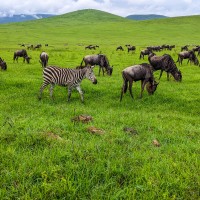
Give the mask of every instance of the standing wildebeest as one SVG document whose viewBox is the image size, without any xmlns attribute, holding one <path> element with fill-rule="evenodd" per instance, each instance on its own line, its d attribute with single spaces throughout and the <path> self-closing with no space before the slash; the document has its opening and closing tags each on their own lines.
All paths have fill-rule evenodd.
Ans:
<svg viewBox="0 0 200 200">
<path fill-rule="evenodd" d="M 148 55 L 153 52 L 152 51 L 151 49 L 143 49 L 145 50 L 141 50 L 140 55 L 139 59 L 140 57 L 140 59 L 143 58 L 144 60 L 144 55 Z"/>
<path fill-rule="evenodd" d="M 131 51 L 135 51 L 136 49 L 136 47 L 134 46 L 127 46 L 128 52 Z"/>
<path fill-rule="evenodd" d="M 18 50 L 14 52 L 13 62 L 14 61 L 16 60 L 18 63 L 18 57 L 23 57 L 23 61 L 24 63 L 26 59 L 27 63 L 29 63 L 31 58 L 29 57 L 26 50 L 24 49 L 20 50 Z"/>
<path fill-rule="evenodd" d="M 88 66 L 82 69 L 72 69 L 62 68 L 54 66 L 50 66 L 43 69 L 43 83 L 40 89 L 40 92 L 39 99 L 41 99 L 43 90 L 50 84 L 50 95 L 52 99 L 53 97 L 53 90 L 55 85 L 58 85 L 68 87 L 68 101 L 70 100 L 71 94 L 73 88 L 76 88 L 80 94 L 82 103 L 84 100 L 83 93 L 81 89 L 80 85 L 83 79 L 87 78 L 87 79 L 91 80 L 93 84 L 97 84 L 97 80 L 94 74 L 93 70 L 93 66 Z"/>
<path fill-rule="evenodd" d="M 178 58 L 177 62 L 179 62 L 179 66 L 181 64 L 182 65 L 183 58 L 184 59 L 188 59 L 187 65 L 190 60 L 190 64 L 192 61 L 195 65 L 199 65 L 199 62 L 193 50 L 189 50 L 191 51 L 183 51 L 179 53 L 178 54 Z"/>
<path fill-rule="evenodd" d="M 39 62 L 41 63 L 42 67 L 46 67 L 47 66 L 49 57 L 47 53 L 46 52 L 42 52 L 40 55 L 40 59 Z"/>
<path fill-rule="evenodd" d="M 161 56 L 157 56 L 153 53 L 151 53 L 148 57 L 148 59 L 151 65 L 155 71 L 157 70 L 161 70 L 159 79 L 161 78 L 163 71 L 167 72 L 167 80 L 169 80 L 169 73 L 173 76 L 176 81 L 181 81 L 182 79 L 182 75 L 180 71 L 177 67 L 173 59 L 169 54 L 165 54 Z"/>
<path fill-rule="evenodd" d="M 119 50 L 125 51 L 124 50 L 122 46 L 118 46 L 116 49 L 116 51 Z"/>
<path fill-rule="evenodd" d="M 104 54 L 99 54 L 95 55 L 86 55 L 82 60 L 81 65 L 81 67 L 84 61 L 86 66 L 91 65 L 91 66 L 94 65 L 99 65 L 99 75 L 100 77 L 100 73 L 101 69 L 103 72 L 103 76 L 104 74 L 104 67 L 106 71 L 107 73 L 107 74 L 111 76 L 112 75 L 113 67 L 112 68 L 109 64 L 109 62 L 107 58 Z"/>
<path fill-rule="evenodd" d="M 1 70 L 7 70 L 7 65 L 5 61 L 0 57 L 0 66 Z"/>
<path fill-rule="evenodd" d="M 150 64 L 144 63 L 141 64 L 132 66 L 126 68 L 122 71 L 123 83 L 120 100 L 121 102 L 124 93 L 126 93 L 128 86 L 131 97 L 133 98 L 132 89 L 133 80 L 134 82 L 139 81 L 141 81 L 141 89 L 140 98 L 142 98 L 142 94 L 145 86 L 148 82 L 150 84 L 148 87 L 148 92 L 149 94 L 153 94 L 155 91 L 157 87 L 158 83 L 156 83 L 155 79 L 154 81 L 153 70 Z M 129 82 L 129 86 L 128 85 Z"/>
</svg>

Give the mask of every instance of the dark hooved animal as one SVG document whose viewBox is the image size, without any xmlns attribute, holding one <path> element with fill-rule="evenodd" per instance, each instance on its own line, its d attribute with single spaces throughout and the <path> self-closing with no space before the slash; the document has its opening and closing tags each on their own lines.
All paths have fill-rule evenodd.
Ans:
<svg viewBox="0 0 200 200">
<path fill-rule="evenodd" d="M 188 51 L 188 46 L 190 45 L 186 45 L 181 47 L 181 51 Z"/>
<path fill-rule="evenodd" d="M 124 51 L 123 47 L 122 46 L 118 46 L 116 49 L 116 51 L 120 50 Z"/>
<path fill-rule="evenodd" d="M 41 49 L 42 45 L 40 44 L 38 44 L 33 47 L 34 51 L 36 49 Z"/>
<path fill-rule="evenodd" d="M 96 46 L 93 45 L 89 45 L 84 48 L 86 49 L 91 49 L 89 50 L 94 49 L 95 51 L 96 47 Z"/>
<path fill-rule="evenodd" d="M 127 46 L 128 52 L 131 51 L 135 51 L 136 49 L 136 47 L 134 46 Z"/>
<path fill-rule="evenodd" d="M 152 51 L 151 49 L 143 49 L 145 50 L 141 50 L 140 55 L 139 59 L 140 57 L 140 59 L 144 59 L 145 54 L 146 55 L 148 55 L 153 52 Z"/>
<path fill-rule="evenodd" d="M 102 69 L 102 71 L 104 76 L 104 68 L 109 76 L 111 76 L 112 75 L 113 67 L 111 67 L 107 58 L 106 55 L 102 54 L 98 54 L 96 55 L 87 55 L 83 58 L 81 64 L 79 65 L 83 66 L 83 62 L 84 62 L 86 67 L 87 66 L 99 65 L 99 74 L 98 74 L 100 77 L 100 73 Z"/>
<path fill-rule="evenodd" d="M 124 93 L 126 93 L 128 88 L 131 96 L 133 99 L 132 86 L 133 82 L 140 81 L 141 81 L 141 89 L 140 98 L 142 98 L 142 95 L 146 84 L 149 83 L 148 88 L 147 90 L 150 95 L 154 93 L 156 91 L 158 83 L 156 83 L 155 79 L 154 81 L 153 70 L 150 64 L 145 63 L 141 63 L 143 64 L 140 64 L 132 66 L 126 68 L 122 71 L 123 85 L 122 87 L 120 100 L 121 102 Z"/>
<path fill-rule="evenodd" d="M 42 52 L 40 55 L 40 59 L 39 62 L 41 63 L 42 67 L 46 67 L 48 63 L 49 57 L 47 53 L 46 52 Z"/>
<path fill-rule="evenodd" d="M 169 80 L 169 74 L 171 74 L 177 82 L 182 80 L 182 75 L 180 69 L 179 71 L 173 59 L 169 54 L 165 54 L 161 56 L 158 56 L 153 53 L 151 53 L 148 57 L 149 62 L 155 71 L 157 70 L 161 70 L 159 78 L 160 79 L 162 75 L 163 71 L 167 72 L 167 80 Z"/>
<path fill-rule="evenodd" d="M 74 89 L 75 87 L 80 94 L 82 103 L 84 100 L 83 93 L 81 89 L 80 85 L 83 79 L 87 78 L 88 79 L 94 84 L 97 84 L 97 80 L 94 74 L 93 70 L 93 66 L 89 66 L 82 69 L 76 69 L 62 68 L 55 66 L 49 66 L 43 69 L 43 83 L 40 89 L 40 92 L 39 99 L 41 99 L 43 90 L 50 84 L 50 95 L 52 99 L 53 97 L 53 90 L 55 85 L 59 85 L 61 86 L 68 87 L 68 101 L 70 100 L 71 94 L 73 87 Z"/>
<path fill-rule="evenodd" d="M 20 50 L 18 50 L 14 52 L 13 61 L 15 61 L 15 59 L 18 63 L 18 57 L 23 57 L 23 62 L 25 62 L 25 59 L 27 63 L 30 63 L 30 59 L 31 59 L 28 55 L 26 50 L 24 49 Z"/>
<path fill-rule="evenodd" d="M 5 61 L 0 57 L 0 66 L 1 70 L 7 70 L 7 65 Z"/>
<path fill-rule="evenodd" d="M 199 62 L 196 56 L 194 51 L 192 50 L 189 51 L 183 51 L 179 53 L 178 54 L 178 58 L 177 63 L 178 61 L 179 65 L 183 65 L 182 64 L 183 59 L 188 59 L 187 65 L 188 64 L 190 60 L 190 64 L 193 63 L 198 66 L 199 64 Z"/>
</svg>

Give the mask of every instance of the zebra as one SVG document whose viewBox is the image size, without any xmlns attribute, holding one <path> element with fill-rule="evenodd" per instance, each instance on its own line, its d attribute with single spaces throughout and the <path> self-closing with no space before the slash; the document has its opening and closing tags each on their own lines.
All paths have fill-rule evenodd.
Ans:
<svg viewBox="0 0 200 200">
<path fill-rule="evenodd" d="M 76 88 L 80 94 L 82 103 L 84 100 L 83 93 L 81 89 L 80 85 L 83 79 L 86 78 L 90 80 L 93 84 L 97 84 L 97 80 L 94 74 L 93 69 L 94 66 L 88 66 L 82 69 L 75 69 L 63 68 L 56 66 L 49 66 L 43 69 L 43 83 L 40 89 L 39 101 L 41 99 L 43 90 L 50 84 L 50 97 L 53 98 L 53 90 L 55 85 L 59 85 L 61 86 L 68 87 L 68 101 L 70 100 L 71 94 L 73 88 Z"/>
</svg>

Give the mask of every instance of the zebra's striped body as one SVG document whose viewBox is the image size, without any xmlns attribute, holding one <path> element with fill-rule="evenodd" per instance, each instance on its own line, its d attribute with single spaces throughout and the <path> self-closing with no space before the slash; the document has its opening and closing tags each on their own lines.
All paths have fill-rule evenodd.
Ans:
<svg viewBox="0 0 200 200">
<path fill-rule="evenodd" d="M 97 81 L 92 69 L 93 69 L 93 66 L 84 68 L 82 69 L 74 69 L 62 68 L 55 66 L 50 66 L 43 69 L 43 83 L 40 89 L 40 94 L 39 99 L 41 99 L 42 93 L 45 88 L 50 84 L 50 96 L 53 97 L 53 89 L 55 85 L 58 85 L 68 87 L 68 101 L 70 100 L 71 94 L 72 89 L 75 88 L 77 89 L 81 96 L 82 103 L 84 99 L 83 97 L 83 93 L 81 89 L 80 85 L 83 79 L 86 78 L 90 80 L 95 84 L 97 83 Z"/>
</svg>

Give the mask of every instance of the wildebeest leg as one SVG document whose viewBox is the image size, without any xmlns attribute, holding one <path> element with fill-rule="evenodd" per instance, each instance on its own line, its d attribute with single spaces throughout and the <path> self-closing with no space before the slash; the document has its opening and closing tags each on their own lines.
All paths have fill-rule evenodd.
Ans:
<svg viewBox="0 0 200 200">
<path fill-rule="evenodd" d="M 47 86 L 48 85 L 50 84 L 48 83 L 43 83 L 40 89 L 40 93 L 38 97 L 39 100 L 41 100 L 43 91 Z"/>
<path fill-rule="evenodd" d="M 76 88 L 78 91 L 81 97 L 81 101 L 84 102 L 83 92 L 82 91 L 80 86 L 79 84 Z"/>
<path fill-rule="evenodd" d="M 162 69 L 160 73 L 159 79 L 159 81 L 162 75 L 163 71 Z"/>
<path fill-rule="evenodd" d="M 53 91 L 55 86 L 56 85 L 52 84 L 50 86 L 50 96 L 53 100 Z"/>
<path fill-rule="evenodd" d="M 145 80 L 141 80 L 141 89 L 140 98 L 142 98 L 142 93 L 143 95 L 144 88 L 146 84 L 146 81 Z"/>
<path fill-rule="evenodd" d="M 129 81 L 129 91 L 132 98 L 133 98 L 132 87 L 133 81 Z"/>
<path fill-rule="evenodd" d="M 123 94 L 126 93 L 127 89 L 128 81 L 126 80 L 125 79 L 122 87 L 121 92 L 120 103 L 122 100 Z"/>
<path fill-rule="evenodd" d="M 169 73 L 167 71 L 167 79 L 169 82 Z"/>
</svg>

